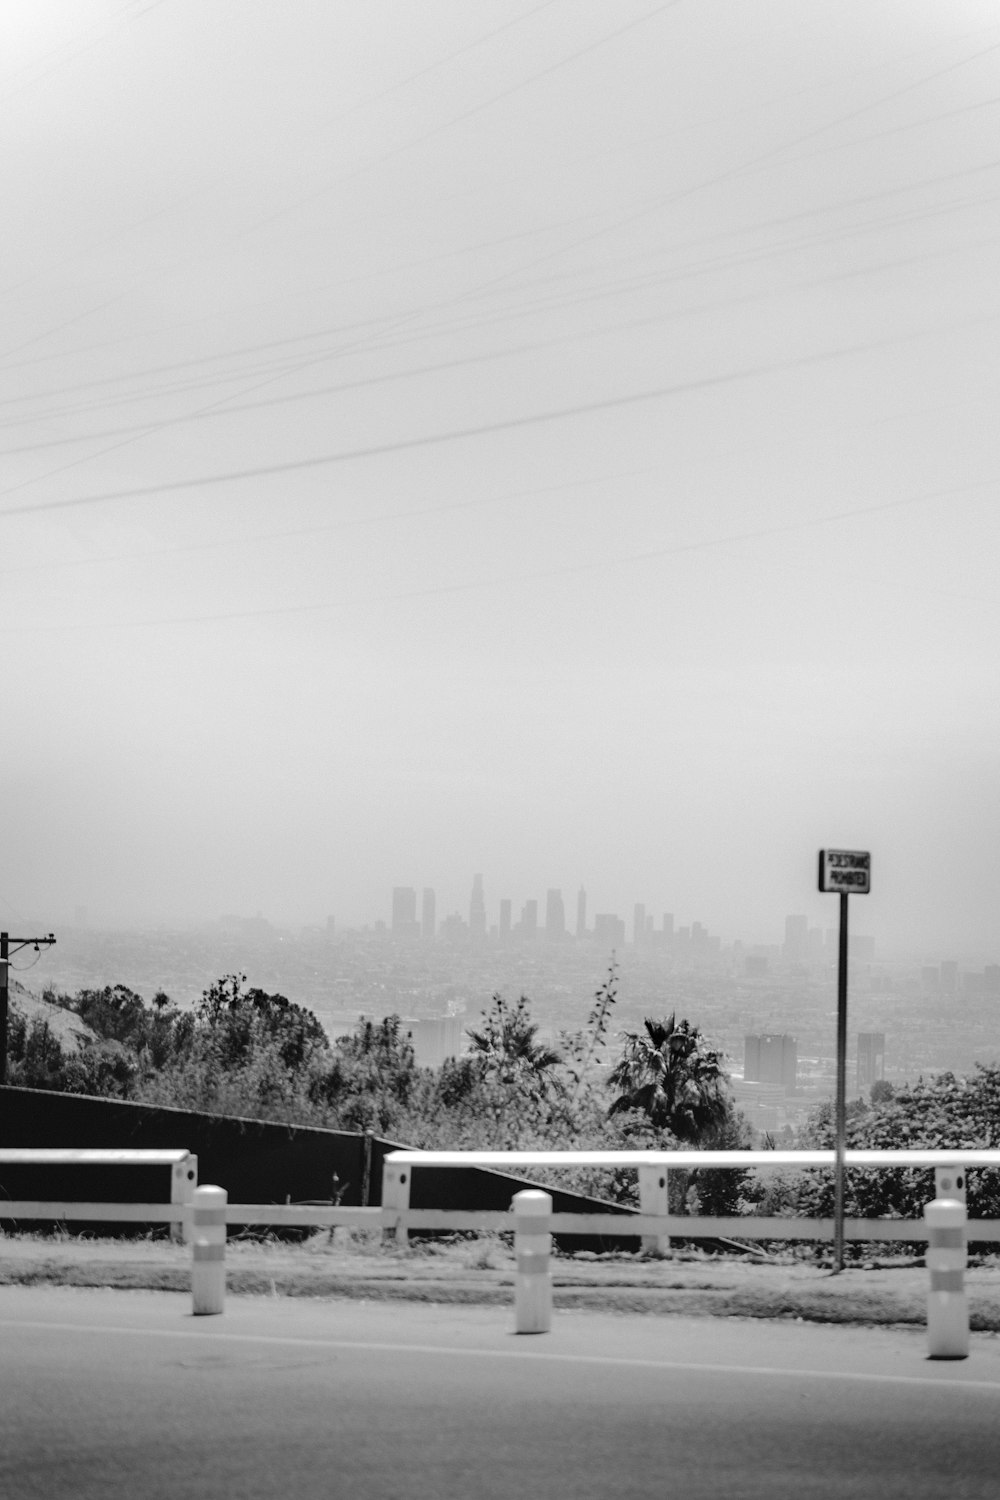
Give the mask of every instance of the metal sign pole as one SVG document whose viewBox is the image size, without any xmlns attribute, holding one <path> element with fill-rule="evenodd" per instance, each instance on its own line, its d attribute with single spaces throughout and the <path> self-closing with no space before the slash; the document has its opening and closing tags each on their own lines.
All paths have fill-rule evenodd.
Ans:
<svg viewBox="0 0 1000 1500">
<path fill-rule="evenodd" d="M 837 1048 L 835 1115 L 835 1194 L 834 1217 L 834 1273 L 842 1271 L 844 1263 L 844 1209 L 845 1187 L 847 1008 L 848 960 L 848 893 L 842 890 L 840 897 L 838 972 Z"/>
<path fill-rule="evenodd" d="M 0 1085 L 5 1085 L 7 1081 L 7 1071 L 9 1012 L 9 982 L 8 978 L 9 966 L 9 934 L 4 930 L 0 935 Z"/>
<path fill-rule="evenodd" d="M 840 898 L 835 1114 L 835 1180 L 833 1269 L 835 1274 L 842 1271 L 844 1263 L 844 1209 L 845 1187 L 846 1118 L 847 989 L 848 985 L 848 898 L 850 894 L 868 894 L 870 890 L 871 857 L 868 851 L 830 849 L 819 851 L 819 892 L 837 892 Z"/>
</svg>

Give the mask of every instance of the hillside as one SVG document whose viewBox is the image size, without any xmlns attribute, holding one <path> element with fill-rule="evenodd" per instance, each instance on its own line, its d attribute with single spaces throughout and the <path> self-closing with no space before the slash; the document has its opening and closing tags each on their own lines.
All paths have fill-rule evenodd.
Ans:
<svg viewBox="0 0 1000 1500">
<path fill-rule="evenodd" d="M 96 1033 L 78 1016 L 42 999 L 15 982 L 10 986 L 10 1009 L 23 1015 L 29 1023 L 37 1019 L 46 1021 L 65 1052 L 78 1049 L 82 1045 L 99 1040 Z"/>
</svg>

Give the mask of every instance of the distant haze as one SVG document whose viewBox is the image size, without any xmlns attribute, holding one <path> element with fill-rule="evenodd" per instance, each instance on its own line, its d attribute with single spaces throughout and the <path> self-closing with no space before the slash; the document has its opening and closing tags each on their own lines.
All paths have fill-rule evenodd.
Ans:
<svg viewBox="0 0 1000 1500">
<path fill-rule="evenodd" d="M 55 926 L 84 905 L 94 924 L 196 920 L 227 912 L 349 925 L 388 919 L 393 885 L 434 886 L 438 916 L 467 911 L 473 873 L 483 872 L 489 916 L 560 886 L 571 927 L 581 883 L 591 912 L 646 910 L 753 940 L 780 942 L 788 911 L 834 926 L 836 899 L 815 894 L 816 849 L 829 844 L 873 851 L 873 895 L 854 902 L 852 922 L 883 944 L 1000 956 L 999 428 L 995 412 L 1000 360 L 1000 16 L 987 0 L 761 0 L 756 4 L 495 0 L 299 0 L 292 8 L 251 0 L 8 0 L 0 15 L 5 228 L 0 253 L 0 640 L 3 664 L 0 921 Z"/>
</svg>

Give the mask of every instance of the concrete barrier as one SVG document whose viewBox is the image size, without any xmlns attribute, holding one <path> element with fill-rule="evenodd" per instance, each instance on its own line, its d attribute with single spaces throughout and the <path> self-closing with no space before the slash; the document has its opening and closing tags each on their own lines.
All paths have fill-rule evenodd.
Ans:
<svg viewBox="0 0 1000 1500">
<path fill-rule="evenodd" d="M 512 1201 L 515 1228 L 514 1245 L 516 1264 L 515 1289 L 515 1331 L 520 1334 L 550 1332 L 552 1317 L 551 1244 L 552 1196 L 542 1190 L 524 1190 L 515 1195 Z"/>
<path fill-rule="evenodd" d="M 196 1188 L 193 1195 L 192 1218 L 192 1294 L 194 1315 L 221 1314 L 224 1310 L 225 1284 L 226 1212 L 228 1196 L 226 1190 L 213 1184 Z"/>
<path fill-rule="evenodd" d="M 928 1357 L 934 1359 L 956 1359 L 968 1357 L 969 1349 L 969 1318 L 964 1276 L 967 1259 L 967 1214 L 965 1202 L 965 1177 L 961 1167 L 936 1168 L 936 1198 L 924 1207 L 927 1232 L 926 1264 L 929 1272 L 927 1323 Z"/>
</svg>

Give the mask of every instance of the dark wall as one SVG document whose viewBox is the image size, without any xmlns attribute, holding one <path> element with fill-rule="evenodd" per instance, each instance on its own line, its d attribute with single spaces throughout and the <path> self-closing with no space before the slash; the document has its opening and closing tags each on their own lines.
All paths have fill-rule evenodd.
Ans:
<svg viewBox="0 0 1000 1500">
<path fill-rule="evenodd" d="M 225 1186 L 231 1202 L 268 1203 L 339 1198 L 347 1206 L 361 1205 L 364 1170 L 364 1137 L 356 1134 L 283 1125 L 57 1092 L 8 1087 L 0 1088 L 0 1145 L 14 1147 L 186 1148 L 198 1156 L 198 1182 Z M 149 1169 L 114 1168 L 59 1169 L 0 1166 L 0 1193 L 9 1198 L 148 1201 L 164 1196 L 162 1187 L 148 1200 Z"/>
<path fill-rule="evenodd" d="M 364 1135 L 279 1124 L 73 1094 L 0 1086 L 0 1147 L 185 1148 L 198 1155 L 198 1181 L 224 1186 L 232 1203 L 276 1203 L 339 1199 L 346 1207 L 380 1203 L 384 1156 L 404 1145 L 373 1137 L 369 1149 L 370 1171 L 366 1174 Z M 148 1168 L 88 1168 L 10 1167 L 0 1164 L 0 1196 L 11 1199 L 46 1201 L 153 1201 L 169 1199 L 169 1178 Z M 465 1210 L 507 1210 L 515 1192 L 538 1184 L 506 1174 L 477 1168 L 417 1168 L 412 1176 L 411 1207 Z M 617 1205 L 550 1188 L 555 1212 L 622 1212 Z M 568 1238 L 566 1247 L 581 1249 L 635 1248 L 636 1240 Z"/>
</svg>

